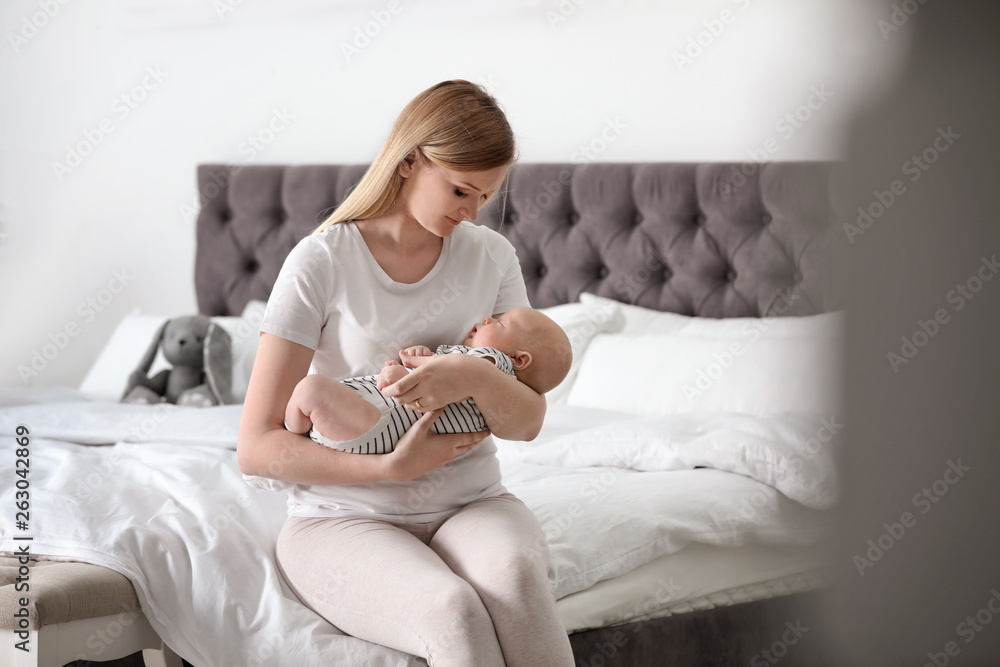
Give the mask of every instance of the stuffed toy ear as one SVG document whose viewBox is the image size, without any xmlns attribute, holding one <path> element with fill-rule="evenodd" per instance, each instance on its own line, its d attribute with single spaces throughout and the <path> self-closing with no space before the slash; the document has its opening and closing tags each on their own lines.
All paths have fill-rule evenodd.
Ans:
<svg viewBox="0 0 1000 667">
<path fill-rule="evenodd" d="M 232 354 L 231 339 L 228 333 L 220 326 L 213 322 L 209 327 L 204 343 L 204 366 L 208 386 L 219 405 L 235 403 L 232 393 Z"/>
<path fill-rule="evenodd" d="M 154 336 L 150 346 L 139 363 L 137 369 L 148 375 L 150 369 L 154 361 L 165 334 L 165 331 L 170 322 L 169 318 L 159 328 Z"/>
<path fill-rule="evenodd" d="M 120 400 L 124 401 L 131 391 L 143 381 L 143 378 L 148 378 L 149 371 L 155 359 L 165 334 L 165 330 L 170 322 L 169 318 L 159 328 L 153 338 L 149 347 L 137 366 L 128 379 Z M 154 396 L 156 394 L 147 388 L 145 392 Z"/>
</svg>

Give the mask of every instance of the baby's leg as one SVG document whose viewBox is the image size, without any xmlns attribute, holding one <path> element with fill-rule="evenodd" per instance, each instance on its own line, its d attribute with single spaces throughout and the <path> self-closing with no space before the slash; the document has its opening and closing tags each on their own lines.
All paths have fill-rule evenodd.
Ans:
<svg viewBox="0 0 1000 667">
<path fill-rule="evenodd" d="M 376 424 L 382 416 L 377 407 L 360 396 L 353 390 L 332 378 L 316 374 L 305 377 L 297 384 L 286 408 L 285 421 L 287 428 L 296 433 L 307 433 L 313 425 L 326 438 L 337 441 L 348 440 L 362 435 Z"/>
</svg>

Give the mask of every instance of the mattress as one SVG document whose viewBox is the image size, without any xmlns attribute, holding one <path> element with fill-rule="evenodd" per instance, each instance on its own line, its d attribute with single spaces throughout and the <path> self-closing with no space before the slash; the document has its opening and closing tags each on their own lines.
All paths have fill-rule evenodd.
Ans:
<svg viewBox="0 0 1000 667">
<path fill-rule="evenodd" d="M 723 548 L 693 542 L 677 552 L 657 558 L 617 577 L 598 582 L 589 588 L 566 596 L 557 601 L 557 610 L 568 632 L 572 632 L 732 605 L 757 600 L 820 589 L 827 584 L 827 555 L 830 551 L 829 543 L 801 546 L 746 545 L 738 547 Z"/>
</svg>

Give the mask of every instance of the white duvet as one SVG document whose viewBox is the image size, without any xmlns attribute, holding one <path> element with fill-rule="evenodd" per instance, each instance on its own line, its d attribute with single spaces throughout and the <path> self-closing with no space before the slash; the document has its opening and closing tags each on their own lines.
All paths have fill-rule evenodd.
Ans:
<svg viewBox="0 0 1000 667">
<path fill-rule="evenodd" d="M 0 475 L 4 481 L 1 504 L 13 509 L 14 429 L 23 424 L 31 430 L 31 517 L 32 553 L 100 564 L 122 573 L 132 581 L 149 622 L 171 648 L 198 667 L 248 665 L 421 665 L 424 660 L 344 635 L 300 603 L 278 574 L 273 558 L 275 540 L 286 513 L 285 495 L 251 489 L 244 483 L 235 461 L 235 440 L 241 407 L 191 408 L 122 405 L 87 401 L 70 391 L 36 394 L 28 406 L 0 398 Z M 541 435 L 529 444 L 497 440 L 505 487 L 525 501 L 541 520 L 551 547 L 550 584 L 558 599 L 694 543 L 724 546 L 751 544 L 814 544 L 829 536 L 828 508 L 837 498 L 830 439 L 840 425 L 823 415 L 790 414 L 761 417 L 724 413 L 640 419 L 598 410 L 553 406 Z M 0 552 L 15 552 L 15 531 L 13 511 L 0 512 Z"/>
</svg>

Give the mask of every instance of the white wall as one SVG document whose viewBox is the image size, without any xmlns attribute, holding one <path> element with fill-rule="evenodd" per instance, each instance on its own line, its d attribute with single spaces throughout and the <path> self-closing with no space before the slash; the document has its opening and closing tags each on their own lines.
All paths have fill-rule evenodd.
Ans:
<svg viewBox="0 0 1000 667">
<path fill-rule="evenodd" d="M 417 93 L 442 79 L 465 78 L 487 85 L 504 106 L 519 138 L 522 162 L 580 160 L 580 146 L 602 147 L 598 138 L 610 120 L 621 131 L 590 159 L 601 161 L 695 161 L 764 159 L 786 160 L 839 158 L 840 128 L 854 106 L 890 76 L 906 38 L 905 29 L 884 37 L 876 26 L 879 11 L 841 0 L 737 0 L 646 2 L 515 0 L 492 3 L 421 0 L 364 3 L 311 0 L 102 0 L 5 0 L 0 6 L 0 89 L 4 98 L 0 113 L 0 385 L 77 385 L 119 320 L 133 310 L 170 315 L 197 312 L 193 286 L 195 167 L 200 162 L 260 163 L 361 163 L 371 161 L 400 109 Z M 367 25 L 375 37 L 351 59 L 343 51 Z M 85 151 L 96 143 L 68 172 L 56 173 L 73 146 Z M 795 111 L 808 119 L 796 129 L 781 120 Z M 18 367 L 31 368 L 33 358 L 39 371 L 22 380 Z M 265 142 L 258 151 L 247 142 L 253 135 Z M 375 31 L 374 15 L 392 19 Z"/>
</svg>

